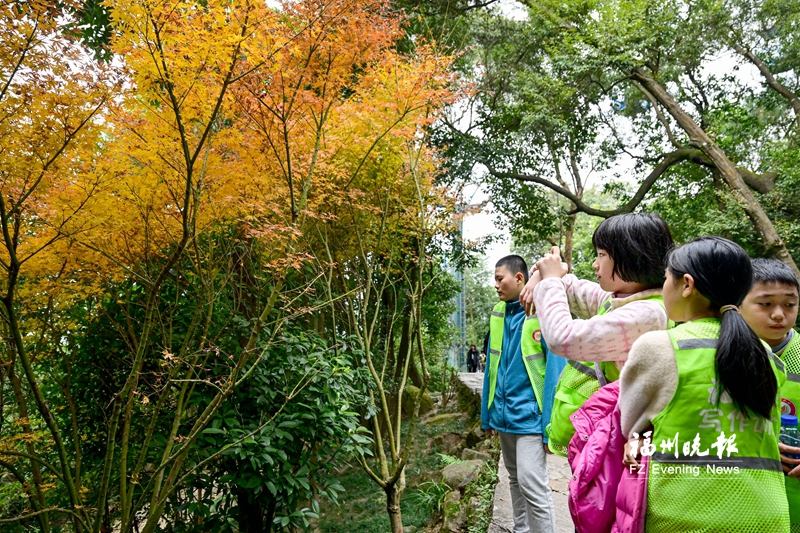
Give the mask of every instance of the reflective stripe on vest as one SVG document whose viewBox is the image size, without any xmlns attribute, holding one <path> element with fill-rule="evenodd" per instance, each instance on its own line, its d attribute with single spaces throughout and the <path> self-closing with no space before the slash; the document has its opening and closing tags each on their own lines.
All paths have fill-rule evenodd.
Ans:
<svg viewBox="0 0 800 533">
<path fill-rule="evenodd" d="M 651 457 L 648 475 L 646 526 L 647 532 L 700 531 L 789 531 L 789 514 L 780 465 L 777 441 L 779 429 L 779 406 L 776 401 L 770 421 L 754 415 L 744 416 L 717 383 L 715 361 L 720 319 L 709 318 L 686 323 L 668 331 L 673 346 L 678 372 L 678 386 L 670 402 L 653 420 L 652 443 L 659 452 Z M 772 366 L 780 387 L 786 379 L 772 362 Z M 691 495 L 691 500 L 704 505 L 692 505 L 687 502 L 687 495 Z M 734 435 L 735 449 L 729 446 Z"/>
<path fill-rule="evenodd" d="M 571 366 L 581 373 L 596 380 L 598 379 L 597 373 L 595 368 L 591 367 L 584 363 L 572 360 L 568 360 L 567 364 Z"/>
<path fill-rule="evenodd" d="M 787 380 L 781 388 L 781 414 L 791 414 L 797 416 L 800 408 L 800 334 L 795 331 L 792 338 L 780 355 L 786 370 Z M 788 476 L 784 476 L 785 487 L 790 510 L 790 519 L 793 530 L 800 530 L 800 479 Z"/>
<path fill-rule="evenodd" d="M 590 363 L 568 360 L 562 372 L 557 385 L 550 423 L 545 430 L 549 440 L 548 445 L 551 451 L 559 455 L 566 456 L 569 442 L 575 431 L 570 418 L 579 407 L 600 387 L 597 375 L 597 367 L 594 363 Z M 607 314 L 611 309 L 611 297 L 600 306 L 597 315 Z"/>
<path fill-rule="evenodd" d="M 534 392 L 535 397 L 541 409 L 543 409 L 544 380 L 546 365 L 546 361 L 541 342 L 541 334 L 539 322 L 537 315 L 526 316 L 522 331 L 521 342 L 521 349 L 523 361 L 525 367 Z"/>
<path fill-rule="evenodd" d="M 502 354 L 502 347 L 506 302 L 501 301 L 494 307 L 490 317 L 490 346 L 489 385 L 489 393 L 487 409 L 491 408 L 495 396 L 497 379 L 499 365 Z"/>
<path fill-rule="evenodd" d="M 521 356 L 533 389 L 534 395 L 541 409 L 543 404 L 544 377 L 546 365 L 546 361 L 541 343 L 541 336 L 538 319 L 534 315 L 525 319 L 521 336 Z M 498 371 L 501 357 L 506 303 L 501 301 L 494 308 L 490 317 L 490 350 L 489 381 L 489 397 L 487 403 L 487 410 L 492 406 L 495 397 Z"/>
</svg>

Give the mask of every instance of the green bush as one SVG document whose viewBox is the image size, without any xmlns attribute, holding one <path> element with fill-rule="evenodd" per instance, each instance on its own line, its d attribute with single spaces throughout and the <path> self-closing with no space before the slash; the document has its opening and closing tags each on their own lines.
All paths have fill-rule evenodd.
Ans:
<svg viewBox="0 0 800 533">
<path fill-rule="evenodd" d="M 352 360 L 360 355 L 342 346 L 334 352 L 317 334 L 295 330 L 286 332 L 279 346 L 265 355 L 256 365 L 250 376 L 225 403 L 197 444 L 199 460 L 210 460 L 206 468 L 188 480 L 187 485 L 191 488 L 172 500 L 168 521 L 173 532 L 226 532 L 304 530 L 309 528 L 309 519 L 319 518 L 319 498 L 324 497 L 334 502 L 343 488 L 334 472 L 359 451 L 369 454 L 367 448 L 371 442 L 360 422 L 359 406 L 365 403 L 361 377 Z M 212 458 L 212 452 L 223 449 L 223 454 Z"/>
</svg>

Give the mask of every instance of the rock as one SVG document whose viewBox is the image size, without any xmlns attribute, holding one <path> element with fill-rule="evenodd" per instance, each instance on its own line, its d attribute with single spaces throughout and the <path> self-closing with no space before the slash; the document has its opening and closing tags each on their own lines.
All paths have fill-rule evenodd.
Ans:
<svg viewBox="0 0 800 533">
<path fill-rule="evenodd" d="M 479 510 L 481 504 L 480 499 L 476 496 L 474 496 L 470 498 L 469 505 L 470 509 L 474 512 Z"/>
<path fill-rule="evenodd" d="M 475 447 L 476 450 L 482 452 L 488 452 L 492 447 L 491 443 L 489 439 L 487 439 L 478 443 Z"/>
<path fill-rule="evenodd" d="M 462 452 L 461 459 L 466 461 L 467 460 L 478 459 L 488 463 L 491 459 L 491 456 L 487 453 L 465 448 Z"/>
<path fill-rule="evenodd" d="M 428 481 L 432 481 L 440 476 L 438 470 L 433 472 L 424 472 L 412 475 L 407 478 L 407 487 L 411 488 L 415 488 L 420 486 L 424 483 Z"/>
<path fill-rule="evenodd" d="M 477 423 L 480 421 L 481 403 L 481 398 L 480 394 L 476 393 L 467 386 L 460 381 L 457 391 L 457 400 L 459 411 L 467 414 L 471 423 Z"/>
<path fill-rule="evenodd" d="M 420 389 L 412 385 L 407 385 L 404 392 L 402 402 L 402 413 L 403 417 L 408 417 L 412 415 L 414 407 L 414 403 L 419 395 Z M 422 396 L 419 408 L 419 415 L 425 414 L 433 409 L 433 401 L 429 394 L 426 392 Z"/>
<path fill-rule="evenodd" d="M 469 448 L 474 448 L 477 444 L 483 440 L 485 436 L 485 432 L 481 428 L 479 424 L 471 431 L 466 435 L 466 443 Z"/>
<path fill-rule="evenodd" d="M 460 413 L 445 413 L 434 416 L 430 418 L 425 421 L 426 424 L 431 425 L 440 424 L 448 422 L 452 420 L 464 418 L 462 417 L 465 416 Z"/>
<path fill-rule="evenodd" d="M 442 470 L 442 480 L 447 486 L 454 490 L 467 483 L 473 478 L 485 462 L 477 459 L 457 463 L 449 465 Z"/>
<path fill-rule="evenodd" d="M 403 531 L 403 533 L 414 533 L 417 531 L 417 527 L 415 526 L 404 526 Z"/>
<path fill-rule="evenodd" d="M 443 522 L 441 532 L 456 533 L 461 532 L 466 520 L 466 514 L 461 505 L 461 495 L 459 491 L 451 491 L 446 495 L 443 506 Z"/>
<path fill-rule="evenodd" d="M 461 434 L 452 432 L 448 432 L 434 437 L 433 441 L 434 445 L 438 447 L 441 453 L 458 457 L 466 444 Z"/>
</svg>

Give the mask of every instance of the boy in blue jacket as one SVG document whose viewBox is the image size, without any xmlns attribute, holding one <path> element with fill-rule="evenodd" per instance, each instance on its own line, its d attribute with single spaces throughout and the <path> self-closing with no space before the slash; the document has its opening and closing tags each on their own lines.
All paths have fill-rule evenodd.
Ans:
<svg viewBox="0 0 800 533">
<path fill-rule="evenodd" d="M 498 431 L 504 462 L 509 474 L 512 503 L 516 533 L 540 532 L 555 533 L 555 517 L 552 495 L 548 480 L 542 410 L 534 392 L 533 371 L 527 369 L 523 359 L 522 333 L 526 315 L 519 301 L 519 295 L 528 279 L 528 270 L 524 259 L 517 255 L 509 255 L 497 262 L 495 270 L 495 287 L 501 302 L 494 308 L 490 322 L 490 333 L 483 390 L 481 416 L 482 428 L 489 433 Z M 546 382 L 543 390 L 548 389 Z"/>
</svg>

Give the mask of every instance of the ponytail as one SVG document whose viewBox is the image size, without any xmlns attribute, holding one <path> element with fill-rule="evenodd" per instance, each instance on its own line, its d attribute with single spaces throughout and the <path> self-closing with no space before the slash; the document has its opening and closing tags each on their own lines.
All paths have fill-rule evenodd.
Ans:
<svg viewBox="0 0 800 533">
<path fill-rule="evenodd" d="M 686 274 L 691 275 L 699 292 L 709 300 L 711 309 L 722 311 L 720 335 L 715 360 L 715 369 L 717 377 L 717 403 L 723 391 L 727 392 L 736 407 L 747 417 L 752 413 L 769 419 L 777 398 L 778 384 L 767 351 L 757 336 L 747 324 L 735 306 L 741 303 L 752 285 L 752 266 L 749 256 L 739 245 L 719 237 L 704 237 L 691 242 L 672 251 L 668 258 L 668 268 L 673 277 L 679 278 Z"/>
<path fill-rule="evenodd" d="M 769 419 L 776 400 L 778 384 L 770 362 L 770 358 L 760 340 L 736 309 L 722 313 L 720 336 L 715 361 L 717 381 L 721 386 L 718 390 L 717 403 L 722 390 L 727 391 L 736 407 L 747 416 L 749 410 L 764 418 Z"/>
</svg>

